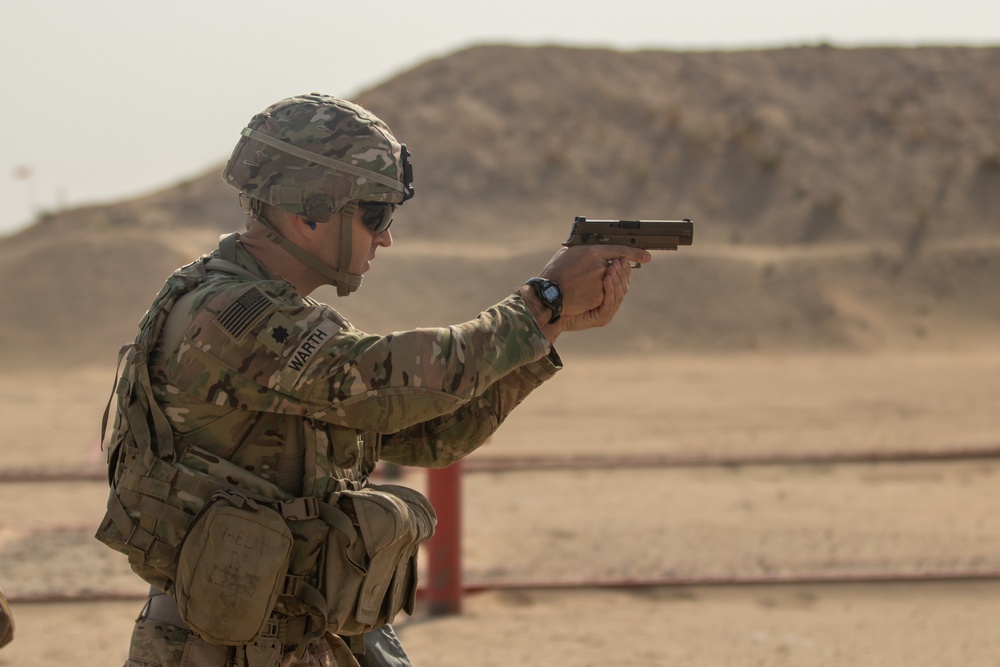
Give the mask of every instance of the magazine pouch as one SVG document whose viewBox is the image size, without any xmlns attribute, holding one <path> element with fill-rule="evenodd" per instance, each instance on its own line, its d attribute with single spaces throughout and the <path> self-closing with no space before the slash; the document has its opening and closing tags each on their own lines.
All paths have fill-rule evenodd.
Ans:
<svg viewBox="0 0 1000 667">
<path fill-rule="evenodd" d="M 332 502 L 346 520 L 332 521 L 327 543 L 324 578 L 324 590 L 327 601 L 327 630 L 342 635 L 360 634 L 392 621 L 399 610 L 413 613 L 417 584 L 417 556 L 419 545 L 432 536 L 437 517 L 430 503 L 419 493 L 406 487 L 391 485 L 372 485 L 358 490 L 347 490 L 337 493 Z"/>
</svg>

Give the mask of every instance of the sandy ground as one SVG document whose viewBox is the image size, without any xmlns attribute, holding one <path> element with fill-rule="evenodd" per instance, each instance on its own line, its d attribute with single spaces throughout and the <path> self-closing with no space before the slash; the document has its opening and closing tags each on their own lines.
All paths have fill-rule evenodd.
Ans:
<svg viewBox="0 0 1000 667">
<path fill-rule="evenodd" d="M 963 452 L 1000 447 L 1000 352 L 970 352 L 953 354 L 586 360 L 567 358 L 568 368 L 517 411 L 493 440 L 470 459 L 463 485 L 463 569 L 466 583 L 487 590 L 466 596 L 461 616 L 430 618 L 422 611 L 397 626 L 417 667 L 461 665 L 999 665 L 1000 652 L 1000 550 L 1000 459 L 793 463 L 788 456 Z M 0 482 L 0 584 L 12 598 L 18 626 L 15 642 L 0 652 L 0 665 L 74 664 L 83 667 L 121 664 L 140 600 L 33 604 L 25 600 L 52 593 L 141 593 L 143 586 L 117 555 L 89 538 L 105 501 L 106 485 L 87 480 L 70 482 Z M 107 368 L 60 377 L 39 373 L 0 376 L 0 469 L 97 469 L 99 416 L 112 383 Z M 607 466 L 557 470 L 489 469 L 490 460 L 510 463 L 535 456 L 667 457 L 675 461 L 742 456 L 783 457 L 783 462 L 746 465 Z M 866 583 L 800 583 L 811 579 L 920 577 L 927 574 L 968 579 Z M 801 582 L 769 585 L 666 585 L 671 582 L 730 582 L 763 578 Z M 422 489 L 424 473 L 412 472 L 404 481 Z"/>
</svg>

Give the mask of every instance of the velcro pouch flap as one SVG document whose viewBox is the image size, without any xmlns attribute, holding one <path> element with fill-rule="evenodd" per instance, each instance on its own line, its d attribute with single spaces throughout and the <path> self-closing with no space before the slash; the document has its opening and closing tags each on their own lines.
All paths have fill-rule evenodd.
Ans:
<svg viewBox="0 0 1000 667">
<path fill-rule="evenodd" d="M 357 515 L 358 523 L 369 556 L 368 575 L 362 588 L 357 611 L 357 620 L 364 624 L 375 624 L 399 566 L 409 562 L 415 554 L 415 547 L 432 535 L 435 518 L 433 509 L 422 495 L 406 487 L 385 485 L 370 487 L 357 492 L 365 501 L 359 502 L 357 497 L 354 504 Z M 402 601 L 398 593 L 390 598 L 389 613 L 394 615 L 400 606 L 393 607 L 393 603 L 398 604 Z"/>
<path fill-rule="evenodd" d="M 436 514 L 427 499 L 419 493 L 406 487 L 385 485 L 379 488 L 387 488 L 405 502 L 410 515 L 410 522 L 412 537 L 412 543 L 398 562 L 393 576 L 388 608 L 404 611 L 411 615 L 415 609 L 417 573 L 417 555 L 419 546 L 433 535 L 436 524 Z"/>
<path fill-rule="evenodd" d="M 236 645 L 247 643 L 262 631 L 274 607 L 287 573 L 293 542 L 291 531 L 279 513 L 239 494 L 220 492 L 192 526 L 181 547 L 174 593 L 182 619 L 206 641 L 217 644 Z"/>
</svg>

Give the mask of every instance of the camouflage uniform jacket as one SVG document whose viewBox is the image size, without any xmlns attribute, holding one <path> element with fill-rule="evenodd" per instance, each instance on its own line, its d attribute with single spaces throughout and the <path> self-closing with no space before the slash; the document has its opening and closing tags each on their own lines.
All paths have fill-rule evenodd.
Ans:
<svg viewBox="0 0 1000 667">
<path fill-rule="evenodd" d="M 379 458 L 406 466 L 445 467 L 479 447 L 526 396 L 562 366 L 522 300 L 514 295 L 483 312 L 475 320 L 445 328 L 418 329 L 381 336 L 360 332 L 330 307 L 299 295 L 290 283 L 273 277 L 237 242 L 234 262 L 246 271 L 243 275 L 209 270 L 208 279 L 179 301 L 172 310 L 150 361 L 152 392 L 166 414 L 182 448 L 190 446 L 225 459 L 294 495 L 325 497 L 338 489 L 337 480 L 364 480 Z"/>
</svg>

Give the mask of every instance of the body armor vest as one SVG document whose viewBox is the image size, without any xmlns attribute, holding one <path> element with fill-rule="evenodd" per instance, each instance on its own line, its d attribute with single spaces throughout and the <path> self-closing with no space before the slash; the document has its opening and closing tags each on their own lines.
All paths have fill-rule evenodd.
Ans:
<svg viewBox="0 0 1000 667">
<path fill-rule="evenodd" d="M 298 637 L 283 637 L 283 643 L 305 646 L 308 640 L 329 631 L 348 635 L 362 633 L 389 621 L 401 609 L 412 612 L 416 583 L 416 547 L 433 533 L 434 511 L 420 494 L 401 487 L 379 487 L 366 484 L 378 456 L 376 437 L 361 437 L 362 456 L 344 476 L 327 480 L 325 497 L 299 497 L 225 459 L 179 439 L 152 392 L 148 360 L 177 301 L 209 279 L 210 272 L 221 271 L 261 279 L 235 263 L 235 237 L 223 238 L 218 256 L 206 255 L 172 274 L 140 322 L 136 341 L 121 348 L 118 360 L 120 375 L 102 421 L 102 440 L 113 404 L 115 408 L 108 453 L 110 491 L 107 511 L 95 537 L 128 557 L 132 570 L 156 588 L 177 597 L 183 611 L 200 586 L 185 586 L 185 577 L 208 577 L 212 573 L 179 573 L 178 564 L 213 557 L 213 539 L 226 530 L 195 529 L 202 517 L 221 501 L 236 508 L 276 513 L 288 528 L 288 555 L 273 576 L 273 591 L 261 600 L 266 608 L 261 627 L 274 615 L 283 618 L 306 617 L 306 623 L 297 623 Z M 258 623 L 254 618 L 237 633 L 215 626 L 202 628 L 185 619 L 208 640 L 233 645 L 247 642 L 246 629 Z M 331 434 L 303 420 L 302 445 L 312 448 Z M 194 529 L 199 550 L 194 558 L 185 544 Z M 213 512 L 218 526 L 235 525 L 225 512 Z M 197 600 L 186 607 L 203 609 L 218 600 Z M 236 600 L 227 613 L 239 613 L 245 600 Z M 342 566 L 345 557 L 355 571 Z"/>
</svg>

